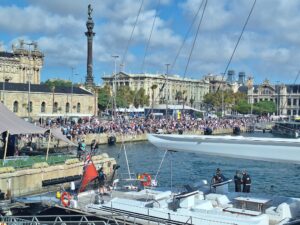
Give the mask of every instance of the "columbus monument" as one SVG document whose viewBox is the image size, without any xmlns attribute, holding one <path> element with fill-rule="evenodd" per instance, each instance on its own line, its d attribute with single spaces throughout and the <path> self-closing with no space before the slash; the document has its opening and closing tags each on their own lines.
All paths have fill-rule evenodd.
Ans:
<svg viewBox="0 0 300 225">
<path fill-rule="evenodd" d="M 88 19 L 86 23 L 87 31 L 85 34 L 87 37 L 87 72 L 85 84 L 88 89 L 92 88 L 96 85 L 94 83 L 93 72 L 93 36 L 95 36 L 95 33 L 93 32 L 94 24 L 92 17 L 92 12 L 93 10 L 90 4 L 88 6 Z"/>
</svg>

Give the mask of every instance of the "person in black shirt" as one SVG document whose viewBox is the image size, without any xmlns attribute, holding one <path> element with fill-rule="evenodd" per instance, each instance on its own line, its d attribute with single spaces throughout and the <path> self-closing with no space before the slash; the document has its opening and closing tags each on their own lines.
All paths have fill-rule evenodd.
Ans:
<svg viewBox="0 0 300 225">
<path fill-rule="evenodd" d="M 243 185 L 243 192 L 248 193 L 250 192 L 251 184 L 251 178 L 249 174 L 248 174 L 246 170 L 245 172 L 244 170 L 242 179 Z"/>
<path fill-rule="evenodd" d="M 221 170 L 218 168 L 217 167 L 216 173 L 213 177 L 213 184 L 221 183 L 226 180 L 222 173 L 221 174 Z"/>
<path fill-rule="evenodd" d="M 237 169 L 236 174 L 234 177 L 235 188 L 235 192 L 241 192 L 241 189 L 242 179 L 239 171 Z"/>
</svg>

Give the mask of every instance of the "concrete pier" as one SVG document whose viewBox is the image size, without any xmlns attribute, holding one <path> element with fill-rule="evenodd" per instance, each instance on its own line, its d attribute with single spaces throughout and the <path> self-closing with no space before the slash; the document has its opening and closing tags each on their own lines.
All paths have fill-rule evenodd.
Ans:
<svg viewBox="0 0 300 225">
<path fill-rule="evenodd" d="M 14 197 L 27 195 L 45 192 L 58 189 L 58 186 L 52 185 L 54 186 L 43 187 L 42 184 L 43 181 L 53 179 L 62 178 L 70 176 L 83 175 L 83 162 L 79 162 L 77 158 L 76 158 L 66 160 L 64 164 L 58 165 L 50 166 L 46 163 L 37 163 L 32 166 L 32 168 L 29 168 L 17 170 L 11 167 L 2 167 L 0 170 L 0 189 L 5 193 Z M 105 152 L 103 154 L 95 156 L 92 158 L 96 168 L 103 166 L 104 170 L 108 177 L 110 177 L 113 171 L 113 165 L 117 163 L 114 158 L 110 158 Z M 70 184 L 66 182 L 65 186 L 67 187 Z"/>
</svg>

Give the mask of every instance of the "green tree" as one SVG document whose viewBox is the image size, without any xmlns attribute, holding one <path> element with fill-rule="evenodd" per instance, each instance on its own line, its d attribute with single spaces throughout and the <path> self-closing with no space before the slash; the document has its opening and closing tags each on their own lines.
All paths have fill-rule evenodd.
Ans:
<svg viewBox="0 0 300 225">
<path fill-rule="evenodd" d="M 194 96 L 193 98 L 192 96 L 189 101 L 189 102 L 191 106 L 192 107 L 193 107 L 195 100 Z"/>
<path fill-rule="evenodd" d="M 181 91 L 176 91 L 175 96 L 175 101 L 176 99 L 179 106 L 179 102 L 182 100 L 183 94 Z"/>
<path fill-rule="evenodd" d="M 140 106 L 142 107 L 148 105 L 149 105 L 149 96 L 145 94 L 145 90 L 144 88 L 140 88 L 134 95 L 133 105 L 137 108 Z"/>
<path fill-rule="evenodd" d="M 234 110 L 241 114 L 246 114 L 250 112 L 251 108 L 251 104 L 248 103 L 247 100 L 241 99 L 243 100 L 238 101 L 238 103 L 233 106 L 233 110 Z"/>
<path fill-rule="evenodd" d="M 264 115 L 270 113 L 270 114 L 275 112 L 276 110 L 276 104 L 274 102 L 270 101 L 262 101 L 255 103 L 253 106 L 253 111 L 255 114 Z"/>
<path fill-rule="evenodd" d="M 51 89 L 53 86 L 58 87 L 70 87 L 72 86 L 72 82 L 68 80 L 56 79 L 49 79 L 43 83 L 45 84 Z"/>
<path fill-rule="evenodd" d="M 103 111 L 107 109 L 108 108 L 112 108 L 111 99 L 111 89 L 109 85 L 105 85 L 105 86 L 99 89 L 98 90 L 98 105 L 99 109 Z"/>
<path fill-rule="evenodd" d="M 134 93 L 132 90 L 130 90 L 129 86 L 121 86 L 117 88 L 116 101 L 117 107 L 126 108 L 130 107 L 128 106 L 133 103 Z"/>
<path fill-rule="evenodd" d="M 152 107 L 151 112 L 153 112 L 154 104 L 154 97 L 155 89 L 157 89 L 158 85 L 157 84 L 153 84 L 151 87 L 152 93 L 151 97 L 152 101 Z"/>
<path fill-rule="evenodd" d="M 216 110 L 222 110 L 222 103 L 224 104 L 224 108 L 227 109 L 234 109 L 236 108 L 235 105 L 244 100 L 245 102 L 247 99 L 247 95 L 243 93 L 240 92 L 234 93 L 230 90 L 231 91 L 224 91 L 222 94 L 222 91 L 219 91 L 215 93 L 209 93 L 204 96 L 204 103 L 208 105 L 210 105 Z M 223 102 L 222 100 L 223 98 Z"/>
</svg>

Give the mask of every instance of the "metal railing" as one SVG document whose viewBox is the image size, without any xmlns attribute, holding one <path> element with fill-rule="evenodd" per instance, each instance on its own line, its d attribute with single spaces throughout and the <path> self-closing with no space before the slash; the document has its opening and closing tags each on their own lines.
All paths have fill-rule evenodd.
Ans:
<svg viewBox="0 0 300 225">
<path fill-rule="evenodd" d="M 110 224 L 102 219 L 101 219 L 90 216 L 82 215 L 45 215 L 41 216 L 19 216 L 21 217 L 13 216 L 0 216 L 1 224 L 18 225 L 38 225 L 42 224 L 53 225 L 62 225 L 62 224 L 66 225 L 70 224 L 87 225 L 108 225 Z"/>
</svg>

